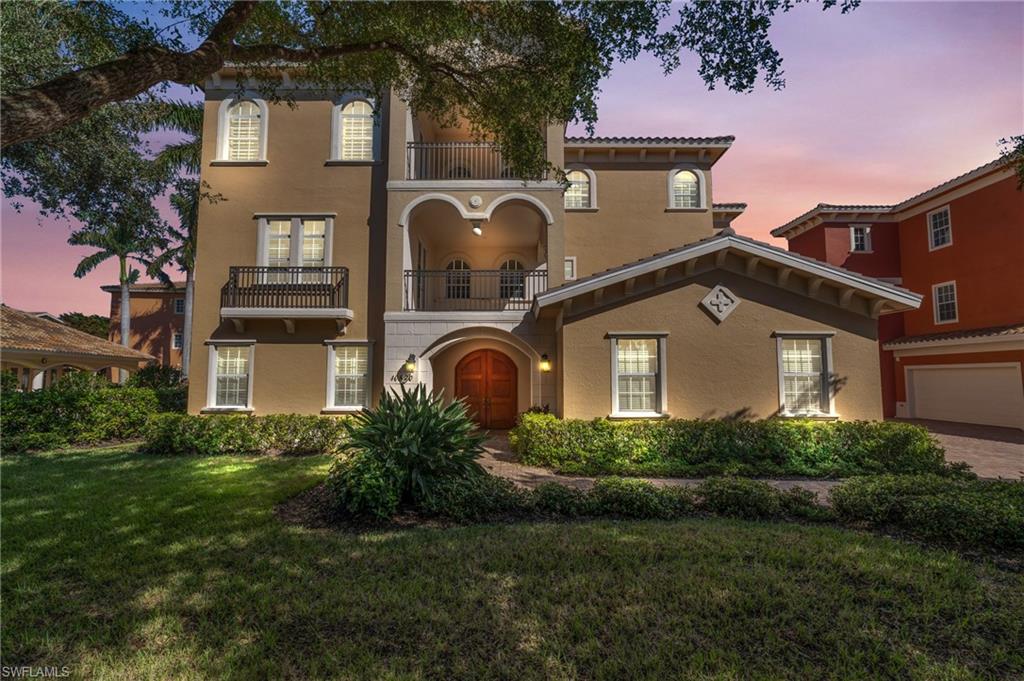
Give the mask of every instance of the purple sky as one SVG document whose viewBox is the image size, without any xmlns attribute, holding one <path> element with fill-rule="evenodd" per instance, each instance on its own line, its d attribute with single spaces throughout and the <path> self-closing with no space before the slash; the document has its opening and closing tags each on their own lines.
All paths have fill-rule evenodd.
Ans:
<svg viewBox="0 0 1024 681">
<path fill-rule="evenodd" d="M 899 201 L 997 157 L 997 139 L 1024 132 L 1024 3 L 1002 3 L 866 3 L 848 16 L 804 5 L 777 20 L 771 34 L 784 59 L 788 87 L 777 93 L 761 87 L 746 96 L 722 90 L 707 92 L 688 58 L 677 73 L 665 79 L 653 59 L 618 66 L 602 87 L 598 135 L 736 135 L 736 143 L 714 170 L 714 200 L 748 202 L 748 210 L 734 225 L 740 233 L 767 240 L 769 230 L 820 202 L 886 203 Z M 116 264 L 109 263 L 80 281 L 71 276 L 77 261 L 90 251 L 66 245 L 69 229 L 64 223 L 42 222 L 29 206 L 18 215 L 5 199 L 2 214 L 2 297 L 5 303 L 23 309 L 107 314 L 110 299 L 98 287 L 116 280 Z"/>
</svg>

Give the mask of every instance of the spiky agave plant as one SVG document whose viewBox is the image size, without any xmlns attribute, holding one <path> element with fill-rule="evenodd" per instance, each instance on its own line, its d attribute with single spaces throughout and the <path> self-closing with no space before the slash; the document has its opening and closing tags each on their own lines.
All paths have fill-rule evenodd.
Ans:
<svg viewBox="0 0 1024 681">
<path fill-rule="evenodd" d="M 423 501 L 432 499 L 438 485 L 456 479 L 485 474 L 477 460 L 483 451 L 482 445 L 487 435 L 478 431 L 463 402 L 458 400 L 445 404 L 442 396 L 429 393 L 422 384 L 412 388 L 383 394 L 377 407 L 362 412 L 346 423 L 349 439 L 345 447 L 359 456 L 368 456 L 377 459 L 396 474 L 402 502 L 417 506 Z"/>
</svg>

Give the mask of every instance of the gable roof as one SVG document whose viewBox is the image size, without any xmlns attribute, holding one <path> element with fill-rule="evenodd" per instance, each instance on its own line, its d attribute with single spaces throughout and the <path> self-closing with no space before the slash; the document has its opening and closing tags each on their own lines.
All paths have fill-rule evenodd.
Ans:
<svg viewBox="0 0 1024 681">
<path fill-rule="evenodd" d="M 140 362 L 154 359 L 152 356 L 83 332 L 61 323 L 56 323 L 23 311 L 0 304 L 0 351 L 22 351 L 61 354 L 94 356 L 102 358 L 135 360 Z"/>
<path fill-rule="evenodd" d="M 537 294 L 534 301 L 535 315 L 540 309 L 598 289 L 707 255 L 728 249 L 815 277 L 852 289 L 868 297 L 887 302 L 897 307 L 918 308 L 923 296 L 885 281 L 857 273 L 737 234 L 732 228 L 727 227 L 717 234 L 684 246 L 659 253 L 573 281 Z"/>
<path fill-rule="evenodd" d="M 788 238 L 796 235 L 791 233 L 804 226 L 808 221 L 820 216 L 830 214 L 840 215 L 845 214 L 849 217 L 866 214 L 891 215 L 905 210 L 934 197 L 970 182 L 1007 165 L 1006 159 L 999 158 L 913 196 L 897 204 L 838 204 L 820 203 L 808 211 L 771 231 L 771 236 Z"/>
</svg>

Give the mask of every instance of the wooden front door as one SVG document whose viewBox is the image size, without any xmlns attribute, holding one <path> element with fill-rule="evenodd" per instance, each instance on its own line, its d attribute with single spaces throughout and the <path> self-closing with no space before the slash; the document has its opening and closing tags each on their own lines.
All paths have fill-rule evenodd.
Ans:
<svg viewBox="0 0 1024 681">
<path fill-rule="evenodd" d="M 482 428 L 495 429 L 505 429 L 513 427 L 517 405 L 517 367 L 507 355 L 495 350 L 485 349 L 475 351 L 467 355 L 459 361 L 456 367 L 456 396 L 464 399 L 473 418 Z"/>
</svg>

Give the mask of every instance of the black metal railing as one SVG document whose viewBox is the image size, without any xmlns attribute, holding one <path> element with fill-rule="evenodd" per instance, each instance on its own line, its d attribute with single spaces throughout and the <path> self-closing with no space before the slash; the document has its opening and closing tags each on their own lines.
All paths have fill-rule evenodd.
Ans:
<svg viewBox="0 0 1024 681">
<path fill-rule="evenodd" d="M 528 310 L 532 304 L 533 296 L 547 289 L 547 270 L 405 270 L 404 275 L 404 310 L 409 311 L 505 311 Z"/>
<path fill-rule="evenodd" d="M 409 142 L 407 146 L 407 163 L 406 178 L 412 180 L 464 180 L 471 179 L 482 180 L 521 179 L 514 176 L 495 145 L 487 142 L 451 142 L 437 143 Z"/>
<path fill-rule="evenodd" d="M 230 266 L 228 282 L 221 289 L 221 308 L 348 308 L 348 269 L 344 267 L 284 267 Z"/>
</svg>

